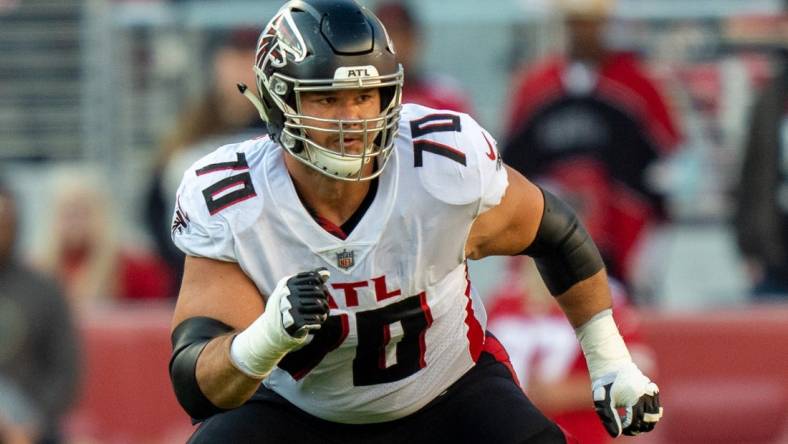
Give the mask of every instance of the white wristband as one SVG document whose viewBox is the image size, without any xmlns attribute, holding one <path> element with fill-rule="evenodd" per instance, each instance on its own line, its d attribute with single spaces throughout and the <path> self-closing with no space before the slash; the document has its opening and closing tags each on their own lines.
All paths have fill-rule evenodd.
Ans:
<svg viewBox="0 0 788 444">
<path fill-rule="evenodd" d="M 591 380 L 595 381 L 608 374 L 615 372 L 623 366 L 633 361 L 615 323 L 612 314 L 612 309 L 607 309 L 598 313 L 590 320 L 575 330 L 586 360 Z"/>
<path fill-rule="evenodd" d="M 240 371 L 253 378 L 260 379 L 265 378 L 283 357 L 291 350 L 301 345 L 307 340 L 307 336 L 293 337 L 287 333 L 282 324 L 282 299 L 290 295 L 286 283 L 290 276 L 280 280 L 268 299 L 264 312 L 246 329 L 235 337 L 230 348 L 230 359 L 233 365 Z"/>
</svg>

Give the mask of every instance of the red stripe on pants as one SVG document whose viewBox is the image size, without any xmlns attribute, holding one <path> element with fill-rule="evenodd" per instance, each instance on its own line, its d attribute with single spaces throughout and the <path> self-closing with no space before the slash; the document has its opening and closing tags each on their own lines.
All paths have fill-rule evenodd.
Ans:
<svg viewBox="0 0 788 444">
<path fill-rule="evenodd" d="M 487 333 L 485 339 L 483 351 L 484 351 L 492 355 L 496 360 L 504 365 L 509 371 L 513 379 L 519 386 L 520 384 L 517 376 L 510 361 L 510 358 L 507 352 L 503 346 L 495 336 L 488 332 Z"/>
</svg>

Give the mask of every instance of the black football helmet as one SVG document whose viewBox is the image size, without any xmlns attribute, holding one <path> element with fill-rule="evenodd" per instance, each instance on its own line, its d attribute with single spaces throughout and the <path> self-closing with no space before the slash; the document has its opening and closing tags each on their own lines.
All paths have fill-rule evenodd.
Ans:
<svg viewBox="0 0 788 444">
<path fill-rule="evenodd" d="M 353 0 L 291 0 L 282 7 L 264 29 L 258 40 L 254 69 L 257 80 L 258 97 L 249 94 L 266 122 L 270 136 L 301 162 L 331 177 L 342 180 L 367 180 L 378 176 L 385 166 L 393 148 L 398 129 L 403 78 L 403 69 L 396 59 L 393 45 L 383 25 L 373 14 Z M 376 118 L 356 120 L 327 119 L 304 115 L 301 110 L 301 93 L 318 91 L 379 88 L 381 99 L 381 112 Z M 316 143 L 307 137 L 305 130 L 329 132 L 339 135 L 340 147 L 338 151 Z M 365 148 L 361 154 L 345 152 L 345 134 L 356 138 L 361 137 Z M 304 118 L 331 124 L 331 129 L 318 128 L 304 124 Z M 364 174 L 362 166 L 371 162 L 375 165 L 370 174 Z"/>
</svg>

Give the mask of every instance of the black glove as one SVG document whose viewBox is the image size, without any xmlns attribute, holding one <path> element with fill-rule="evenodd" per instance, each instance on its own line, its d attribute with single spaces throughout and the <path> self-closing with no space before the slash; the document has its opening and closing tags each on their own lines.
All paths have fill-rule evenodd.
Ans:
<svg viewBox="0 0 788 444">
<path fill-rule="evenodd" d="M 634 364 L 630 364 L 621 368 L 618 372 L 607 375 L 593 384 L 593 396 L 595 409 L 607 431 L 613 437 L 617 437 L 622 434 L 632 436 L 653 430 L 656 424 L 661 418 L 663 414 L 663 409 L 660 404 L 658 387 L 640 372 Z M 624 408 L 624 416 L 620 414 L 618 408 Z"/>
<path fill-rule="evenodd" d="M 319 329 L 329 315 L 328 292 L 324 284 L 329 278 L 330 274 L 324 267 L 312 271 L 300 273 L 286 280 L 286 286 L 289 293 L 281 302 L 282 323 L 288 334 L 293 337 L 303 337 L 311 331 Z"/>
</svg>

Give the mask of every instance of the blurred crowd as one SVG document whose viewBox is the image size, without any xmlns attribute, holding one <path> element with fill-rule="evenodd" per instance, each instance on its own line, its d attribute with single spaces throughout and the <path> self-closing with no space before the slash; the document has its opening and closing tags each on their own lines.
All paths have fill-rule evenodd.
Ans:
<svg viewBox="0 0 788 444">
<path fill-rule="evenodd" d="M 534 51 L 512 67 L 498 115 L 487 117 L 501 123 L 497 136 L 505 162 L 573 205 L 599 246 L 614 281 L 618 321 L 645 371 L 654 358 L 637 333 L 637 305 L 659 305 L 657 282 L 674 255 L 664 247 L 679 222 L 692 227 L 712 221 L 730 233 L 731 274 L 742 274 L 744 283 L 737 301 L 788 300 L 788 15 L 778 7 L 767 15 L 723 17 L 716 23 L 717 52 L 697 52 L 696 59 L 672 64 L 670 55 L 702 37 L 690 22 L 657 45 L 632 39 L 630 46 L 619 43 L 639 27 L 617 17 L 613 0 L 562 0 L 554 2 L 524 2 L 551 5 L 538 32 L 554 33 L 556 42 Z M 61 442 L 60 420 L 78 395 L 81 364 L 79 322 L 101 307 L 143 303 L 174 304 L 184 258 L 170 242 L 175 193 L 183 171 L 198 158 L 227 142 L 265 135 L 265 127 L 254 108 L 237 92 L 236 83 L 254 84 L 251 62 L 259 28 L 234 24 L 210 35 L 210 50 L 199 64 L 204 85 L 176 106 L 182 111 L 148 145 L 140 178 L 119 179 L 130 172 L 78 158 L 69 161 L 47 160 L 47 156 L 4 155 L 0 146 L 0 443 Z M 487 288 L 491 329 L 508 348 L 521 383 L 532 398 L 569 430 L 589 414 L 590 395 L 579 349 L 569 324 L 562 320 L 529 261 L 519 258 L 495 265 L 495 284 Z M 473 114 L 474 84 L 463 84 L 456 72 L 439 72 L 423 59 L 432 37 L 429 15 L 413 1 L 367 1 L 386 25 L 406 71 L 404 101 Z M 0 30 L 24 10 L 25 2 L 0 1 Z M 140 184 L 134 198 L 127 201 L 115 198 L 117 181 Z M 5 92 L 0 88 L 0 129 L 5 108 L 25 105 L 3 101 Z M 473 46 L 476 35 L 454 44 Z M 595 442 L 607 442 L 601 427 Z M 2 66 L 0 77 L 15 70 Z M 512 39 L 528 34 L 512 30 Z M 475 63 L 469 50 L 466 63 Z M 661 17 L 657 27 L 671 21 Z"/>
</svg>

